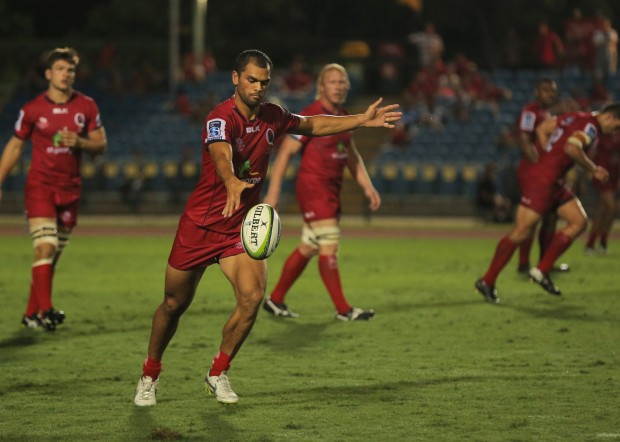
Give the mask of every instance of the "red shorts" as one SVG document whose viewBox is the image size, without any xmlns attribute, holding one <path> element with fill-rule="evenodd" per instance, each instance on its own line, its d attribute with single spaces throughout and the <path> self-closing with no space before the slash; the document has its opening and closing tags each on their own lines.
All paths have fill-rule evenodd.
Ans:
<svg viewBox="0 0 620 442">
<path fill-rule="evenodd" d="M 230 234 L 224 234 L 211 231 L 197 225 L 184 214 L 183 214 L 180 219 L 178 228 L 170 254 L 168 261 L 169 265 L 178 270 L 188 270 L 196 268 L 204 268 L 216 263 L 221 259 L 243 253 L 245 253 L 241 242 L 240 233 Z"/>
<path fill-rule="evenodd" d="M 26 184 L 24 196 L 25 208 L 27 218 L 56 218 L 58 226 L 72 228 L 77 225 L 77 221 L 80 198 L 80 189 L 68 191 L 40 185 L 37 186 Z"/>
<path fill-rule="evenodd" d="M 521 194 L 520 204 L 533 210 L 537 213 L 542 215 L 550 211 L 554 211 L 559 207 L 575 197 L 574 193 L 570 189 L 564 185 L 556 182 L 550 184 L 538 182 L 534 180 L 521 179 L 520 177 L 519 182 Z"/>
<path fill-rule="evenodd" d="M 340 217 L 341 210 L 340 199 L 340 187 L 325 185 L 325 183 L 311 182 L 302 179 L 303 185 L 300 185 L 300 177 L 298 177 L 298 183 L 296 189 L 296 195 L 303 218 L 305 222 L 309 222 Z"/>
</svg>

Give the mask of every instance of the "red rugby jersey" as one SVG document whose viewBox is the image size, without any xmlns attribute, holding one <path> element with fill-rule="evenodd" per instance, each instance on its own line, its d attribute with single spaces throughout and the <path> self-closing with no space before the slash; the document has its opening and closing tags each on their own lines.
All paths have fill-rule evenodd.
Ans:
<svg viewBox="0 0 620 442">
<path fill-rule="evenodd" d="M 32 160 L 28 174 L 28 182 L 34 185 L 42 185 L 60 188 L 81 187 L 80 164 L 82 151 L 78 149 L 74 150 L 60 144 L 59 132 L 64 128 L 77 133 L 82 137 L 86 137 L 88 133 L 101 127 L 102 125 L 98 107 L 93 99 L 75 90 L 67 102 L 61 104 L 52 102 L 45 92 L 25 104 L 20 111 L 15 126 L 14 132 L 15 136 L 22 140 L 32 139 Z"/>
<path fill-rule="evenodd" d="M 533 174 L 532 178 L 540 179 L 546 183 L 550 183 L 558 180 L 563 181 L 567 172 L 574 164 L 573 160 L 563 151 L 569 137 L 573 135 L 576 131 L 584 131 L 590 138 L 590 144 L 582 147 L 586 150 L 591 147 L 595 146 L 601 133 L 601 129 L 599 124 L 595 117 L 591 113 L 579 112 L 569 112 L 558 117 L 556 129 L 552 133 L 546 146 L 542 147 L 543 151 L 538 162 L 531 165 Z"/>
<path fill-rule="evenodd" d="M 347 163 L 352 137 L 352 131 L 326 136 L 319 137 L 303 136 L 297 138 L 303 143 L 301 160 L 298 175 L 298 182 L 304 180 L 304 175 L 313 175 L 329 182 L 330 185 L 335 186 L 339 189 L 342 182 L 344 169 Z M 342 116 L 348 115 L 345 109 L 341 108 L 335 113 L 326 109 L 319 100 L 317 100 L 304 109 L 300 114 L 305 116 L 309 116 L 323 114 Z"/>
<path fill-rule="evenodd" d="M 243 217 L 249 208 L 259 203 L 261 188 L 265 180 L 271 151 L 277 138 L 283 134 L 298 127 L 300 122 L 299 116 L 291 113 L 282 107 L 272 103 L 262 103 L 256 118 L 250 121 L 237 109 L 233 96 L 214 108 L 206 118 L 202 132 L 203 146 L 201 176 L 185 207 L 185 214 L 196 224 L 217 232 L 229 234 L 239 232 Z M 213 142 L 227 142 L 232 146 L 234 171 L 237 178 L 256 185 L 252 188 L 244 190 L 241 196 L 241 207 L 229 218 L 224 218 L 222 214 L 227 198 L 227 192 L 224 184 L 217 173 L 215 165 L 207 148 Z"/>
</svg>

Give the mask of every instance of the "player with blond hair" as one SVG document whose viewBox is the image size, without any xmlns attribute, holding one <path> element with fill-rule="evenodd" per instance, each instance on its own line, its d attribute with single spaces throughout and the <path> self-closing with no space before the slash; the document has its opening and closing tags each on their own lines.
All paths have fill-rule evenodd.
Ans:
<svg viewBox="0 0 620 442">
<path fill-rule="evenodd" d="M 373 212 L 379 209 L 381 202 L 380 195 L 374 187 L 361 157 L 356 148 L 351 132 L 344 132 L 327 137 L 288 136 L 281 144 L 273 167 L 270 184 L 265 202 L 277 208 L 280 196 L 283 178 L 292 156 L 301 151 L 302 155 L 296 181 L 296 195 L 304 221 L 300 243 L 285 262 L 280 278 L 270 296 L 263 304 L 265 310 L 275 316 L 293 318 L 299 315 L 290 310 L 284 301 L 286 294 L 314 256 L 318 256 L 319 273 L 336 309 L 336 319 L 347 321 L 373 319 L 374 311 L 351 306 L 345 297 L 341 283 L 337 256 L 340 239 L 339 221 L 341 210 L 340 195 L 345 167 L 349 170 L 370 201 L 369 207 Z M 316 100 L 300 113 L 304 115 L 326 114 L 340 116 L 347 115 L 344 105 L 350 86 L 347 70 L 342 66 L 334 63 L 325 65 L 318 76 Z"/>
</svg>

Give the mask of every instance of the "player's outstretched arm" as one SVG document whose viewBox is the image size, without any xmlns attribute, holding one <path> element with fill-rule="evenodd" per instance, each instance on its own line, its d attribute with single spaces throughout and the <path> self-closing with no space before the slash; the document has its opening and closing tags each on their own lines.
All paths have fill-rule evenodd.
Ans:
<svg viewBox="0 0 620 442">
<path fill-rule="evenodd" d="M 17 137 L 13 136 L 7 143 L 3 151 L 2 156 L 0 159 L 0 201 L 2 198 L 2 185 L 4 181 L 16 164 L 24 148 L 25 142 Z"/>
<path fill-rule="evenodd" d="M 290 136 L 286 136 L 280 145 L 274 162 L 271 171 L 269 187 L 263 202 L 270 205 L 276 209 L 278 208 L 282 184 L 291 157 L 299 151 L 302 145 L 300 141 Z"/>
<path fill-rule="evenodd" d="M 584 151 L 584 144 L 590 144 L 585 142 L 588 138 L 586 134 L 581 131 L 577 131 L 569 138 L 564 147 L 564 151 L 570 158 L 587 172 L 592 174 L 594 178 L 602 182 L 608 181 L 609 176 L 608 171 L 602 167 L 595 164 L 587 155 Z"/>
<path fill-rule="evenodd" d="M 324 136 L 357 129 L 363 127 L 374 127 L 395 128 L 393 123 L 401 119 L 402 112 L 395 111 L 400 105 L 395 104 L 379 107 L 379 105 L 382 101 L 382 97 L 375 102 L 371 104 L 363 114 L 358 114 L 345 116 L 320 115 L 305 117 L 301 117 L 301 121 L 299 127 L 291 132 L 312 136 Z"/>
<path fill-rule="evenodd" d="M 239 208 L 241 200 L 241 193 L 247 188 L 255 187 L 254 185 L 240 180 L 235 176 L 232 158 L 232 148 L 230 144 L 226 142 L 217 142 L 209 145 L 209 152 L 214 162 L 217 173 L 224 183 L 227 191 L 227 198 L 225 206 L 222 212 L 223 216 L 228 218 Z"/>
</svg>

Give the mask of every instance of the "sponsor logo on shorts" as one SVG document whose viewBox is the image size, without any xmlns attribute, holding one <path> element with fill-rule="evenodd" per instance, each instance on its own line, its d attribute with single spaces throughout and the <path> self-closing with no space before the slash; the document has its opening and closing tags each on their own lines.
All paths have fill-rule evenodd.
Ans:
<svg viewBox="0 0 620 442">
<path fill-rule="evenodd" d="M 207 121 L 206 126 L 208 135 L 207 141 L 225 140 L 225 128 L 226 122 L 221 119 L 214 119 Z"/>
</svg>

